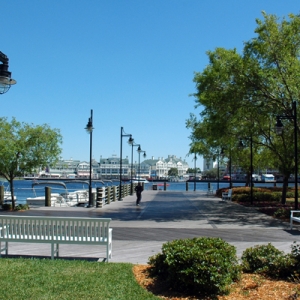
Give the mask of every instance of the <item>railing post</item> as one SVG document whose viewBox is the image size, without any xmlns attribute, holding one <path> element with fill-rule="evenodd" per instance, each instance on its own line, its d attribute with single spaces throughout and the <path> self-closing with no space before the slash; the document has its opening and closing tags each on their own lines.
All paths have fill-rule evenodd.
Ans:
<svg viewBox="0 0 300 300">
<path fill-rule="evenodd" d="M 50 207 L 51 205 L 51 188 L 49 187 L 45 187 L 45 205 L 46 207 Z"/>
<path fill-rule="evenodd" d="M 188 191 L 189 184 L 187 180 L 186 183 L 186 191 Z"/>
<path fill-rule="evenodd" d="M 0 188 L 0 205 L 3 205 L 4 201 L 4 186 L 1 185 Z"/>
<path fill-rule="evenodd" d="M 98 188 L 96 189 L 97 193 L 96 191 L 97 196 L 95 197 L 97 197 L 96 202 L 96 207 L 102 208 L 103 206 L 103 190 L 102 188 Z"/>
<path fill-rule="evenodd" d="M 111 195 L 111 188 L 109 185 L 107 188 L 107 204 L 110 204 L 111 200 L 111 198 L 109 197 L 111 197 L 110 193 Z"/>
<path fill-rule="evenodd" d="M 166 191 L 166 180 L 164 183 L 164 191 Z"/>
<path fill-rule="evenodd" d="M 113 186 L 113 201 L 116 201 L 117 195 L 117 187 L 115 186 Z"/>
</svg>

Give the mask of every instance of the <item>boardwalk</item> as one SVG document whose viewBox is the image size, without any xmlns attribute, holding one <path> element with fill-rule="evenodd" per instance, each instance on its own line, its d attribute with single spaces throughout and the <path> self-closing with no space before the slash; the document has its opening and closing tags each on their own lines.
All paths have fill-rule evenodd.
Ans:
<svg viewBox="0 0 300 300">
<path fill-rule="evenodd" d="M 122 201 L 115 202 L 100 208 L 39 208 L 13 214 L 26 215 L 104 217 L 112 218 L 113 238 L 113 255 L 112 262 L 128 262 L 142 264 L 146 264 L 150 256 L 160 252 L 163 243 L 176 239 L 188 238 L 205 236 L 210 237 L 220 237 L 236 247 L 238 256 L 247 248 L 255 245 L 271 243 L 277 248 L 286 252 L 290 252 L 290 247 L 294 240 L 300 242 L 300 231 L 296 229 L 290 232 L 288 223 L 281 222 L 259 212 L 252 208 L 246 208 L 231 202 L 224 202 L 219 199 L 200 192 L 144 191 L 141 206 L 135 206 L 135 196 L 128 196 Z M 91 247 L 76 245 L 60 245 L 61 257 L 83 257 L 101 260 L 104 255 L 105 247 Z M 13 255 L 50 256 L 50 244 L 24 244 L 10 243 L 9 254 Z"/>
</svg>

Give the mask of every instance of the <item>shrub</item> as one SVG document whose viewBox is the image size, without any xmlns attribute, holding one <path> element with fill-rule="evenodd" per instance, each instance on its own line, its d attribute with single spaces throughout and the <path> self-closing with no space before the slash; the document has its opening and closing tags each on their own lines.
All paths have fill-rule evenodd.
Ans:
<svg viewBox="0 0 300 300">
<path fill-rule="evenodd" d="M 262 274 L 267 275 L 274 278 L 285 278 L 292 274 L 294 263 L 294 259 L 290 255 L 286 255 L 282 252 L 269 243 L 268 245 L 260 245 L 249 248 L 244 251 L 241 258 L 242 262 L 242 271 L 250 273 L 258 273 Z"/>
<path fill-rule="evenodd" d="M 15 206 L 15 210 L 28 210 L 29 208 L 28 204 L 19 204 Z M 5 210 L 12 210 L 12 204 L 6 203 L 2 205 L 2 209 Z"/>
<path fill-rule="evenodd" d="M 18 204 L 15 209 L 18 210 L 28 210 L 29 209 L 29 205 L 27 204 Z"/>
<path fill-rule="evenodd" d="M 3 211 L 4 210 L 11 210 L 12 208 L 12 204 L 10 204 L 4 203 L 6 204 L 2 204 Z"/>
<path fill-rule="evenodd" d="M 163 252 L 149 258 L 149 263 L 151 267 L 151 275 L 156 276 L 166 281 L 169 287 L 177 291 L 188 291 L 191 293 L 196 293 L 200 291 L 205 294 L 224 294 L 228 293 L 228 285 L 240 278 L 240 267 L 237 260 L 235 247 L 231 245 L 219 238 L 212 238 L 203 237 L 191 239 L 177 240 L 163 244 L 162 251 Z"/>
<path fill-rule="evenodd" d="M 290 210 L 291 210 L 288 206 L 288 208 L 281 207 L 283 208 L 280 208 L 274 212 L 274 217 L 281 218 L 289 218 L 290 216 Z"/>
</svg>

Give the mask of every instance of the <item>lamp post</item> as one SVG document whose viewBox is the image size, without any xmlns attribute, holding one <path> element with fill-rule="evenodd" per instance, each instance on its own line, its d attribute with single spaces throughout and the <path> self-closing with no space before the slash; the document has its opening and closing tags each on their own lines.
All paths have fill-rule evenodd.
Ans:
<svg viewBox="0 0 300 300">
<path fill-rule="evenodd" d="M 93 110 L 91 110 L 91 115 L 85 128 L 86 130 L 90 135 L 90 163 L 89 176 L 89 202 L 88 207 L 92 207 L 93 206 L 92 191 L 92 141 L 93 123 Z"/>
<path fill-rule="evenodd" d="M 0 94 L 4 94 L 5 93 L 10 89 L 11 85 L 17 84 L 15 80 L 11 78 L 11 72 L 8 71 L 9 64 L 8 63 L 9 59 L 8 58 L 5 54 L 0 51 L 0 62 L 3 64 L 0 64 Z"/>
<path fill-rule="evenodd" d="M 196 173 L 197 175 L 196 167 L 196 163 L 197 157 L 195 152 L 194 157 L 194 191 L 196 191 Z"/>
<path fill-rule="evenodd" d="M 139 154 L 139 170 L 138 183 L 140 180 L 140 176 L 141 172 L 140 167 L 140 155 L 142 152 L 145 159 L 146 155 L 146 152 L 141 149 L 140 145 L 139 145 L 137 150 Z"/>
<path fill-rule="evenodd" d="M 120 142 L 120 170 L 119 187 L 119 199 L 117 200 L 122 201 L 122 191 L 121 193 L 122 189 L 122 141 L 123 137 L 130 137 L 129 139 L 129 141 L 131 137 L 132 139 L 132 135 L 130 134 L 126 134 L 123 129 L 123 127 L 121 127 Z"/>
<path fill-rule="evenodd" d="M 250 198 L 251 206 L 253 203 L 253 176 L 252 178 L 253 170 L 253 141 L 252 134 L 249 139 L 250 141 Z M 240 140 L 239 145 L 240 148 L 244 148 L 244 144 L 243 144 L 242 140 Z"/>
<path fill-rule="evenodd" d="M 133 142 L 135 141 L 134 140 L 131 136 L 128 141 L 128 144 L 131 145 L 131 186 L 130 195 L 133 195 L 133 147 L 135 146 L 139 146 Z"/>
<path fill-rule="evenodd" d="M 281 121 L 281 119 L 291 119 L 295 122 L 293 122 L 294 128 L 294 152 L 295 168 L 294 172 L 295 182 L 295 210 L 298 210 L 298 154 L 297 135 L 297 106 L 296 101 L 292 101 L 292 115 L 288 116 L 287 115 L 283 116 L 277 116 L 276 131 L 278 135 L 282 134 L 283 129 L 283 125 Z"/>
<path fill-rule="evenodd" d="M 229 187 L 231 190 L 232 186 L 232 176 L 231 172 L 232 174 L 231 169 L 231 146 L 229 149 L 229 161 L 227 165 L 227 170 L 229 170 L 229 185 L 230 183 Z M 224 148 L 222 148 L 221 153 L 220 153 L 223 158 L 224 155 Z"/>
</svg>

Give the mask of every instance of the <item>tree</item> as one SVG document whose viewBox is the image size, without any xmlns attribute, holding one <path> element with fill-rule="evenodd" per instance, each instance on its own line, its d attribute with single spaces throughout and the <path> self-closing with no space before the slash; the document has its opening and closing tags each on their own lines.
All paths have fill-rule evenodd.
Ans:
<svg viewBox="0 0 300 300">
<path fill-rule="evenodd" d="M 195 172 L 195 168 L 188 168 L 186 172 L 186 173 L 190 174 L 194 174 Z M 196 173 L 200 173 L 201 171 L 201 170 L 198 166 L 196 169 Z"/>
<path fill-rule="evenodd" d="M 268 166 L 277 168 L 284 176 L 284 181 L 282 197 L 282 203 L 285 203 L 289 176 L 295 169 L 293 129 L 293 120 L 286 118 L 285 123 L 285 134 L 279 138 L 275 133 L 276 116 L 281 114 L 291 118 L 292 112 L 291 106 L 293 101 L 298 101 L 300 94 L 299 86 L 300 80 L 300 64 L 299 60 L 300 48 L 300 17 L 290 14 L 288 19 L 283 18 L 281 22 L 276 16 L 263 13 L 263 20 L 257 20 L 256 37 L 245 43 L 242 55 L 237 53 L 236 49 L 227 50 L 223 48 L 217 48 L 213 51 L 208 51 L 209 65 L 201 72 L 196 73 L 194 79 L 197 91 L 194 95 L 196 100 L 196 107 L 201 107 L 200 121 L 192 113 L 186 124 L 188 128 L 192 128 L 190 153 L 199 153 L 206 157 L 210 157 L 220 148 L 230 149 L 232 158 L 238 160 L 243 168 L 247 169 L 250 175 L 248 155 L 246 151 L 240 151 L 237 146 L 240 139 L 248 141 L 252 138 L 255 156 L 254 163 L 258 161 L 262 162 L 261 156 Z M 296 129 L 299 133 L 299 125 Z"/>
<path fill-rule="evenodd" d="M 14 117 L 11 122 L 7 122 L 7 118 L 0 118 L 0 175 L 6 178 L 10 184 L 12 199 L 12 207 L 15 208 L 14 189 L 14 178 L 22 176 L 26 173 L 31 173 L 34 169 L 42 167 L 50 166 L 56 163 L 61 152 L 60 144 L 62 143 L 62 137 L 58 129 L 52 129 L 47 125 L 35 125 L 18 122 Z"/>
<path fill-rule="evenodd" d="M 176 168 L 170 168 L 168 171 L 168 176 L 178 176 L 178 169 Z"/>
</svg>

